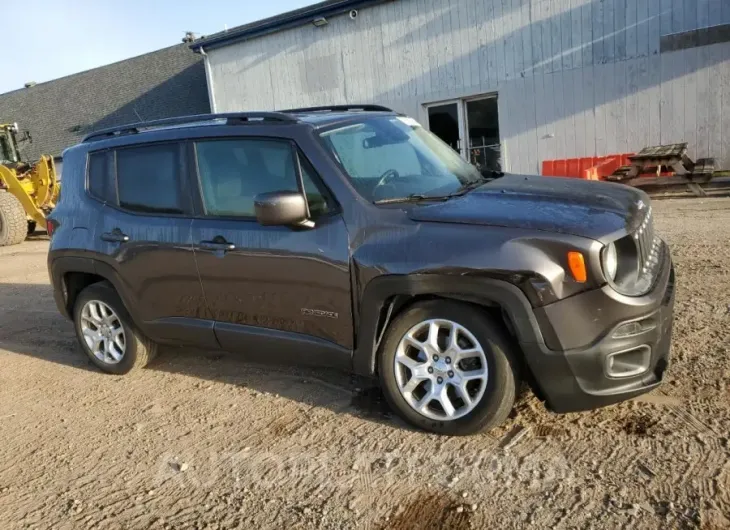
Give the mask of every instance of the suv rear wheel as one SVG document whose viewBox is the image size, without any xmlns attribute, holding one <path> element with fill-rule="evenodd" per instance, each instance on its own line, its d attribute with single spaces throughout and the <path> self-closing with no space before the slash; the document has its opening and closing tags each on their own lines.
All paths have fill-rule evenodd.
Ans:
<svg viewBox="0 0 730 530">
<path fill-rule="evenodd" d="M 440 433 L 454 435 L 466 435 L 489 429 L 502 423 L 508 416 L 514 404 L 518 382 L 517 367 L 510 343 L 501 328 L 490 320 L 489 316 L 466 304 L 447 301 L 428 301 L 415 304 L 398 317 L 390 327 L 380 353 L 379 373 L 385 396 L 391 406 L 407 421 L 417 427 Z"/>
<path fill-rule="evenodd" d="M 74 307 L 74 320 L 77 337 L 82 348 L 93 363 L 105 372 L 121 375 L 144 366 L 156 356 L 157 345 L 142 335 L 133 325 L 129 315 L 113 287 L 107 282 L 92 284 L 79 294 Z"/>
</svg>

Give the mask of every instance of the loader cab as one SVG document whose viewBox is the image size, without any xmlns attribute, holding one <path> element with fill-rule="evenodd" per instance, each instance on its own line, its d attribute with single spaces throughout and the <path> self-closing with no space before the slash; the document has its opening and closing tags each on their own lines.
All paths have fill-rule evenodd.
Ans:
<svg viewBox="0 0 730 530">
<path fill-rule="evenodd" d="M 17 124 L 0 124 L 0 164 L 16 163 L 21 161 L 16 137 L 18 129 Z"/>
</svg>

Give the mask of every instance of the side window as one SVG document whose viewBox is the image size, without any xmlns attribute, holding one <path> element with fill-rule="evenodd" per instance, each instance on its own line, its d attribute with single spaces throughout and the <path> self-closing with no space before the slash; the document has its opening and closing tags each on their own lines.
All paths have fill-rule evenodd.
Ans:
<svg viewBox="0 0 730 530">
<path fill-rule="evenodd" d="M 254 198 L 261 193 L 277 191 L 298 191 L 298 186 L 293 153 L 290 143 L 274 140 L 248 139 L 200 141 L 196 143 L 196 154 L 201 191 L 207 215 L 219 216 L 255 217 Z M 312 213 L 326 211 L 326 202 L 321 192 L 312 179 L 311 175 L 304 171 L 305 187 Z"/>
<path fill-rule="evenodd" d="M 179 144 L 162 144 L 122 149 L 116 152 L 116 161 L 119 201 L 121 207 L 135 211 L 155 213 L 184 213 L 181 192 L 181 149 Z"/>
<path fill-rule="evenodd" d="M 116 184 L 113 169 L 113 165 L 114 155 L 112 151 L 90 153 L 88 165 L 88 190 L 91 195 L 98 200 L 116 205 L 117 201 L 116 192 Z"/>
</svg>

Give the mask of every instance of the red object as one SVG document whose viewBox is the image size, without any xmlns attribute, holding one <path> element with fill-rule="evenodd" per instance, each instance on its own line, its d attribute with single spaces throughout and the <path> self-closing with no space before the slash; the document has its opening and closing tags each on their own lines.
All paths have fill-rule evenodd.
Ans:
<svg viewBox="0 0 730 530">
<path fill-rule="evenodd" d="M 542 166 L 542 176 L 555 176 L 577 178 L 592 180 L 602 180 L 607 176 L 611 175 L 615 170 L 622 166 L 631 164 L 627 158 L 635 153 L 626 153 L 622 154 L 616 154 L 600 157 L 588 157 L 567 159 L 547 160 L 543 161 Z"/>
</svg>

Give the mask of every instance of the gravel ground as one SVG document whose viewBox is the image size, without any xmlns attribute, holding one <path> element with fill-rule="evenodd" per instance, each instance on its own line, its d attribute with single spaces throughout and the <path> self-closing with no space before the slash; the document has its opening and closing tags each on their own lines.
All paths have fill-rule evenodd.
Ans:
<svg viewBox="0 0 730 530">
<path fill-rule="evenodd" d="M 128 377 L 105 376 L 87 362 L 75 342 L 71 325 L 56 313 L 45 265 L 47 242 L 41 237 L 18 246 L 0 249 L 0 528 L 453 528 L 523 528 L 726 528 L 730 527 L 730 367 L 730 199 L 655 201 L 658 230 L 669 242 L 676 260 L 678 285 L 672 367 L 663 388 L 637 400 L 588 413 L 552 415 L 531 394 L 522 398 L 507 425 L 487 434 L 466 438 L 446 438 L 414 431 L 391 415 L 370 383 L 336 372 L 256 365 L 225 353 L 164 349 L 150 368 Z"/>
</svg>

